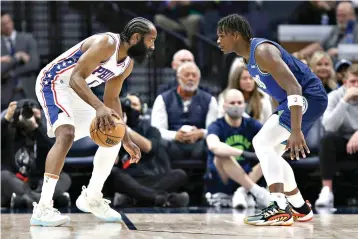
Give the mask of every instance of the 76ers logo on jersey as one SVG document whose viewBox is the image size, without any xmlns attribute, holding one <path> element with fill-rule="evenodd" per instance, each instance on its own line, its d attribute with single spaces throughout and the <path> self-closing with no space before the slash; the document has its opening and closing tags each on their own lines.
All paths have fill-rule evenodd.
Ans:
<svg viewBox="0 0 358 239">
<path fill-rule="evenodd" d="M 106 81 L 113 77 L 114 75 L 115 74 L 111 71 L 107 69 L 100 66 L 96 70 L 92 72 L 92 74 L 97 76 L 100 79 L 104 81 Z"/>
<path fill-rule="evenodd" d="M 255 75 L 253 78 L 259 87 L 265 89 L 267 88 L 265 84 L 261 81 L 259 75 Z"/>
</svg>

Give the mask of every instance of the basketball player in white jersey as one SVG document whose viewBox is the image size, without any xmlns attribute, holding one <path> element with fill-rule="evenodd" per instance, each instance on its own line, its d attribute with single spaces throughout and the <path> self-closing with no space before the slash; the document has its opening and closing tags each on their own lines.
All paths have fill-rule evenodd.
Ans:
<svg viewBox="0 0 358 239">
<path fill-rule="evenodd" d="M 92 120 L 95 116 L 97 120 L 97 127 L 104 129 L 114 125 L 113 115 L 122 118 L 122 111 L 119 96 L 123 82 L 129 75 L 133 68 L 134 60 L 141 62 L 154 50 L 154 42 L 157 36 L 157 32 L 153 23 L 143 18 L 135 18 L 128 23 L 121 34 L 107 33 L 93 35 L 73 47 L 55 59 L 42 70 L 37 78 L 36 89 L 38 99 L 45 113 L 48 124 L 48 135 L 56 138 L 56 142 L 47 155 L 43 187 L 39 204 L 34 203 L 33 214 L 30 221 L 30 225 L 51 226 L 58 226 L 69 222 L 70 218 L 59 213 L 52 205 L 52 199 L 58 178 L 64 164 L 65 158 L 74 141 L 89 135 L 89 128 Z M 99 147 L 95 155 L 93 172 L 88 187 L 83 186 L 81 194 L 75 203 L 81 211 L 93 213 L 97 217 L 105 221 L 120 221 L 121 217 L 118 212 L 109 207 L 110 201 L 104 199 L 101 192 L 105 181 L 110 173 L 121 145 L 120 144 L 109 148 Z M 131 162 L 136 163 L 141 158 L 140 150 L 130 139 L 127 132 L 122 141 L 124 147 L 131 157 Z M 90 88 L 102 83 L 106 83 L 103 103 L 93 94 Z"/>
</svg>

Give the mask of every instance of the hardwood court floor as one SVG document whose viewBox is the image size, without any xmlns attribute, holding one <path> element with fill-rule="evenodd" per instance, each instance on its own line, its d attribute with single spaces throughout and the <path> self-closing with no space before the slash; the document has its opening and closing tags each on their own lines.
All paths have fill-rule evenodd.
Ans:
<svg viewBox="0 0 358 239">
<path fill-rule="evenodd" d="M 170 213 L 155 212 L 155 210 L 148 213 L 140 212 L 122 213 L 125 222 L 119 223 L 103 223 L 99 221 L 93 216 L 89 214 L 79 213 L 70 213 L 71 223 L 65 226 L 52 228 L 34 227 L 29 226 L 30 213 L 2 213 L 1 218 L 1 238 L 11 239 L 13 238 L 20 239 L 24 238 L 43 239 L 64 239 L 71 238 L 82 239 L 93 238 L 97 239 L 118 238 L 131 238 L 139 239 L 143 238 L 164 239 L 181 238 L 189 239 L 193 238 L 197 239 L 228 238 L 273 238 L 277 239 L 286 238 L 358 238 L 358 214 L 335 214 L 315 215 L 315 217 L 311 222 L 301 223 L 296 223 L 288 227 L 259 227 L 246 225 L 242 222 L 245 214 L 232 210 L 228 213 L 207 212 L 191 210 L 187 213 L 171 211 Z"/>
</svg>

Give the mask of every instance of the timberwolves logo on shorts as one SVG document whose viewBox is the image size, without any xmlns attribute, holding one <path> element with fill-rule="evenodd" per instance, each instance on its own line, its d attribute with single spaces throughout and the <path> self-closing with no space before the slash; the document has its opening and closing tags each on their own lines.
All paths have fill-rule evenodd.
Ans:
<svg viewBox="0 0 358 239">
<path fill-rule="evenodd" d="M 307 99 L 303 96 L 302 95 L 303 101 L 302 114 L 305 114 L 306 110 L 307 112 L 308 107 L 308 103 Z"/>
</svg>

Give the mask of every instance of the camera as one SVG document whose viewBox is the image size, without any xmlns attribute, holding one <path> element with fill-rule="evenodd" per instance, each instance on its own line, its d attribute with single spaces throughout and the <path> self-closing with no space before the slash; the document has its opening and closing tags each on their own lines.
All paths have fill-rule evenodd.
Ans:
<svg viewBox="0 0 358 239">
<path fill-rule="evenodd" d="M 23 117 L 23 118 L 28 119 L 32 117 L 33 115 L 33 109 L 35 106 L 28 101 L 25 101 L 22 107 L 21 109 L 20 107 L 20 115 L 24 116 Z"/>
</svg>

